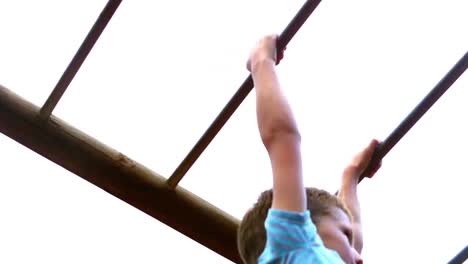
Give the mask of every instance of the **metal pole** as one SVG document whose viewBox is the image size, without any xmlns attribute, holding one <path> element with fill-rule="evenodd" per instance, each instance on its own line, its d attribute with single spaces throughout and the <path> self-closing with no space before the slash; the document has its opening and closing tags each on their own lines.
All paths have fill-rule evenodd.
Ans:
<svg viewBox="0 0 468 264">
<path fill-rule="evenodd" d="M 464 249 L 453 258 L 448 264 L 463 264 L 468 258 L 468 244 Z"/>
<path fill-rule="evenodd" d="M 384 157 L 415 124 L 432 106 L 452 85 L 465 71 L 468 67 L 468 51 L 452 68 L 413 110 L 387 138 L 377 147 L 369 165 L 360 177 L 359 181 L 366 177 L 375 170 Z"/>
<path fill-rule="evenodd" d="M 102 11 L 97 20 L 91 29 L 80 47 L 53 90 L 40 111 L 40 117 L 47 120 L 66 90 L 88 55 L 120 4 L 123 0 L 109 0 L 109 1 Z"/>
<path fill-rule="evenodd" d="M 171 188 L 175 188 L 180 181 L 221 129 L 243 101 L 254 87 L 253 81 L 250 74 L 234 95 L 222 110 L 210 126 L 205 132 L 181 163 L 175 170 L 167 182 Z M 321 1 L 319 0 L 308 0 L 301 8 L 296 15 L 280 35 L 278 39 L 277 48 L 278 52 L 282 51 L 305 22 Z"/>
</svg>

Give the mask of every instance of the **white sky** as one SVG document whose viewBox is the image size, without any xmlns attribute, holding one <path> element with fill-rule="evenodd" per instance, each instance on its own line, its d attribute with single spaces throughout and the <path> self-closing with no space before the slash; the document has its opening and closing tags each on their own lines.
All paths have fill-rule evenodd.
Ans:
<svg viewBox="0 0 468 264">
<path fill-rule="evenodd" d="M 250 49 L 258 38 L 267 33 L 281 33 L 304 1 L 255 0 L 221 1 L 209 0 L 185 1 L 124 1 L 54 112 L 56 116 L 164 176 L 170 175 L 247 76 L 244 65 Z M 358 0 L 354 1 L 323 1 L 289 45 L 279 71 L 283 86 L 293 106 L 302 131 L 306 183 L 333 191 L 337 189 L 341 171 L 347 161 L 373 137 L 384 140 L 468 49 L 468 1 L 401 0 L 385 1 Z M 225 259 L 6 137 L 0 134 L 0 253 L 0 263 L 231 263 Z M 464 74 L 385 158 L 383 166 L 374 179 L 364 181 L 360 186 L 365 233 L 364 259 L 366 263 L 446 263 L 468 243 L 467 176 L 466 157 L 468 146 L 466 118 L 468 111 L 468 73 Z M 0 0 L 0 83 L 39 106 L 43 104 L 107 1 L 102 0 L 60 1 Z M 261 192 L 271 184 L 268 158 L 261 145 L 257 131 L 253 93 L 246 100 L 183 180 L 180 185 L 239 219 Z"/>
</svg>

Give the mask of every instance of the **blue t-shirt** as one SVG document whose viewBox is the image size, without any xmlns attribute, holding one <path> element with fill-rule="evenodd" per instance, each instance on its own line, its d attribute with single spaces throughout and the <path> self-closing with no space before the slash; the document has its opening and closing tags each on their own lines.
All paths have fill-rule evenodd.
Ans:
<svg viewBox="0 0 468 264">
<path fill-rule="evenodd" d="M 311 220 L 309 210 L 301 213 L 272 209 L 270 209 L 266 218 L 265 223 L 267 238 L 265 249 L 258 259 L 259 264 L 273 263 L 278 264 L 282 263 L 301 264 L 307 264 L 311 263 L 318 264 L 340 264 L 344 263 L 336 251 L 331 250 L 325 247 L 317 232 L 317 229 Z"/>
</svg>

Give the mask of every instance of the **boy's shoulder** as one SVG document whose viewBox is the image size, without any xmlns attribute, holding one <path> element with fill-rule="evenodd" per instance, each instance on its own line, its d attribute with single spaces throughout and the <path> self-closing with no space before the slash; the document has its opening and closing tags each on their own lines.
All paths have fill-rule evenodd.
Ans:
<svg viewBox="0 0 468 264">
<path fill-rule="evenodd" d="M 274 209 L 270 209 L 267 217 L 265 221 L 265 225 L 267 236 L 267 240 L 265 248 L 259 259 L 259 263 L 269 263 L 272 261 L 279 261 L 288 260 L 288 263 L 302 263 L 312 261 L 315 263 L 344 263 L 336 252 L 326 248 L 317 232 L 317 229 L 311 220 L 310 213 L 307 209 L 305 212 L 294 212 Z"/>
</svg>

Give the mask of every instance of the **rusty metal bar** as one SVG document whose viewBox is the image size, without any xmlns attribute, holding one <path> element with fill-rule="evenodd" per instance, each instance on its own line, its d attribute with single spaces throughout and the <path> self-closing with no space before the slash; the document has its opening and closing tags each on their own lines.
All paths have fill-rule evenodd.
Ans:
<svg viewBox="0 0 468 264">
<path fill-rule="evenodd" d="M 417 122 L 432 106 L 452 85 L 466 70 L 468 67 L 468 51 L 464 55 L 423 99 L 408 115 L 390 135 L 377 147 L 373 156 L 367 168 L 360 177 L 359 182 L 377 168 L 378 165 L 384 157 L 399 141 Z"/>
<path fill-rule="evenodd" d="M 47 120 L 63 95 L 71 82 L 100 36 L 120 4 L 123 0 L 109 0 L 83 42 L 68 66 L 64 72 L 50 95 L 43 106 L 40 111 L 40 117 Z"/>
<path fill-rule="evenodd" d="M 86 180 L 122 200 L 150 215 L 167 225 L 225 257 L 237 263 L 241 263 L 236 244 L 236 235 L 238 220 L 215 207 L 209 203 L 180 187 L 173 189 L 167 186 L 166 179 L 160 176 L 134 161 L 68 125 L 52 115 L 45 123 L 39 116 L 39 108 L 23 99 L 0 85 L 0 132 Z"/>
<path fill-rule="evenodd" d="M 181 180 L 218 133 L 254 87 L 253 81 L 251 75 L 249 75 L 234 95 L 198 141 L 181 163 L 175 170 L 168 180 L 168 184 L 171 188 L 175 188 Z M 292 20 L 278 38 L 277 49 L 278 51 L 282 51 L 305 22 L 321 1 L 319 0 L 308 0 L 301 8 Z"/>
</svg>

